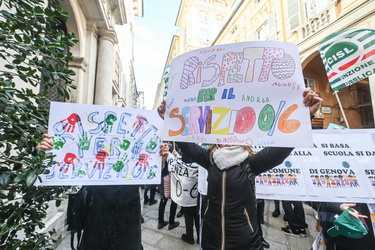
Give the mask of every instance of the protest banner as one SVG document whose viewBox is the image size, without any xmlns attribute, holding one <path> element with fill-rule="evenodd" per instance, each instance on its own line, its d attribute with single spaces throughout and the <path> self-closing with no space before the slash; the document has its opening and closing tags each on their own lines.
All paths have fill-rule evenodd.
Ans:
<svg viewBox="0 0 375 250">
<path fill-rule="evenodd" d="M 161 170 L 161 158 L 159 154 L 159 149 L 161 142 L 160 134 L 163 122 L 155 111 L 133 109 L 129 108 L 81 104 L 51 102 L 48 132 L 52 137 L 54 148 L 51 153 L 55 155 L 54 159 L 56 163 L 48 169 L 50 173 L 40 175 L 42 182 L 37 182 L 36 185 L 113 185 L 160 184 Z"/>
<path fill-rule="evenodd" d="M 345 201 L 350 202 L 375 203 L 375 129 L 337 129 L 333 130 L 313 130 L 313 134 L 314 148 L 295 148 L 290 155 L 282 164 L 256 177 L 256 184 L 257 198 L 281 200 L 290 200 L 313 201 L 341 202 Z M 260 146 L 254 150 L 261 150 Z"/>
<path fill-rule="evenodd" d="M 312 147 L 312 141 L 309 109 L 303 105 L 302 93 L 305 88 L 297 46 L 289 43 L 266 41 L 257 41 L 214 46 L 200 49 L 183 54 L 173 59 L 170 68 L 165 120 L 165 128 L 162 133 L 164 140 L 241 145 L 260 146 L 289 146 Z M 299 140 L 303 136 L 305 140 Z"/>
</svg>

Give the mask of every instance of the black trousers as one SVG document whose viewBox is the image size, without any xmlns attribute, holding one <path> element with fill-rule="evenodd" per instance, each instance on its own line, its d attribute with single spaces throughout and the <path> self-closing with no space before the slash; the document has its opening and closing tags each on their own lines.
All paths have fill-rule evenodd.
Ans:
<svg viewBox="0 0 375 250">
<path fill-rule="evenodd" d="M 194 236 L 194 228 L 193 230 L 194 224 L 197 234 L 198 237 L 199 235 L 199 217 L 197 205 L 193 207 L 183 207 L 184 214 L 185 220 L 186 230 L 186 234 L 188 238 L 193 240 L 194 239 L 193 234 Z"/>
<path fill-rule="evenodd" d="M 285 213 L 288 219 L 289 226 L 294 229 L 304 229 L 308 227 L 307 223 L 305 221 L 305 214 L 302 201 L 282 201 L 282 205 Z"/>
<path fill-rule="evenodd" d="M 164 222 L 164 214 L 166 205 L 169 199 L 167 198 L 162 198 L 159 204 L 158 218 L 158 222 L 160 223 Z M 171 202 L 170 209 L 169 224 L 171 224 L 175 222 L 175 217 L 177 208 L 177 204 L 172 200 L 170 198 Z"/>
<path fill-rule="evenodd" d="M 156 189 L 156 185 L 149 185 L 148 187 L 147 185 L 144 191 L 144 201 L 145 203 L 149 202 L 153 202 L 155 201 Z M 148 197 L 148 190 L 150 190 L 150 197 Z"/>
<path fill-rule="evenodd" d="M 263 234 L 261 224 L 261 222 L 264 216 L 264 208 L 265 206 L 264 199 L 257 199 L 257 217 L 259 228 L 260 234 L 263 239 Z"/>
</svg>

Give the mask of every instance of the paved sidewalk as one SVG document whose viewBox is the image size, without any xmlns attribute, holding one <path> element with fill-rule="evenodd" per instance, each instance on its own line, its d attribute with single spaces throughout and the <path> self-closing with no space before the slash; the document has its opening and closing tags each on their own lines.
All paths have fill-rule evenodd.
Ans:
<svg viewBox="0 0 375 250">
<path fill-rule="evenodd" d="M 142 212 L 145 221 L 142 225 L 142 242 L 145 250 L 198 250 L 199 248 L 198 244 L 191 245 L 181 240 L 181 236 L 185 231 L 184 217 L 175 219 L 180 222 L 180 226 L 169 231 L 167 226 L 160 230 L 157 229 L 158 219 L 157 221 L 159 203 L 160 199 L 158 197 L 158 203 L 151 206 L 145 205 Z M 264 225 L 262 225 L 264 237 L 270 245 L 269 249 L 276 250 L 310 250 L 317 233 L 315 228 L 316 224 L 312 208 L 304 204 L 306 217 L 306 221 L 310 227 L 307 230 L 307 237 L 297 237 L 284 234 L 280 229 L 286 225 L 282 218 L 282 215 L 277 218 L 272 218 L 272 213 L 274 209 L 274 205 L 273 201 L 266 201 L 265 204 Z M 70 236 L 69 234 L 56 249 L 59 250 L 70 250 Z M 169 218 L 169 206 L 170 202 L 169 200 L 165 212 L 165 219 Z M 179 210 L 178 206 L 177 213 Z"/>
</svg>

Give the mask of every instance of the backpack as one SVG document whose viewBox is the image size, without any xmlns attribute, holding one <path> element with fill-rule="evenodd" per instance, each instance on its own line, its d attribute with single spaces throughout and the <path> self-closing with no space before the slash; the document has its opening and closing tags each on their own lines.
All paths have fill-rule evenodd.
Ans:
<svg viewBox="0 0 375 250">
<path fill-rule="evenodd" d="M 85 222 L 88 208 L 92 205 L 93 201 L 92 192 L 91 187 L 87 186 L 82 186 L 80 190 L 76 193 L 72 193 L 68 194 L 67 220 L 67 226 L 68 224 L 67 230 L 71 232 L 71 249 L 75 250 L 79 249 L 81 241 L 81 237 Z M 77 233 L 77 244 L 75 249 L 74 242 L 74 237 Z"/>
</svg>

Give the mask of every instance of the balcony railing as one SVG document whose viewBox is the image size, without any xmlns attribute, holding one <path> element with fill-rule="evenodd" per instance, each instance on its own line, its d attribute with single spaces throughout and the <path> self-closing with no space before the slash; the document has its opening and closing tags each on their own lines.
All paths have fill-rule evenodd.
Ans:
<svg viewBox="0 0 375 250">
<path fill-rule="evenodd" d="M 316 17 L 306 21 L 305 22 L 297 31 L 300 42 L 308 38 L 316 33 L 320 31 L 333 22 L 337 19 L 336 9 L 336 5 L 332 5 L 332 6 L 318 14 Z"/>
</svg>

